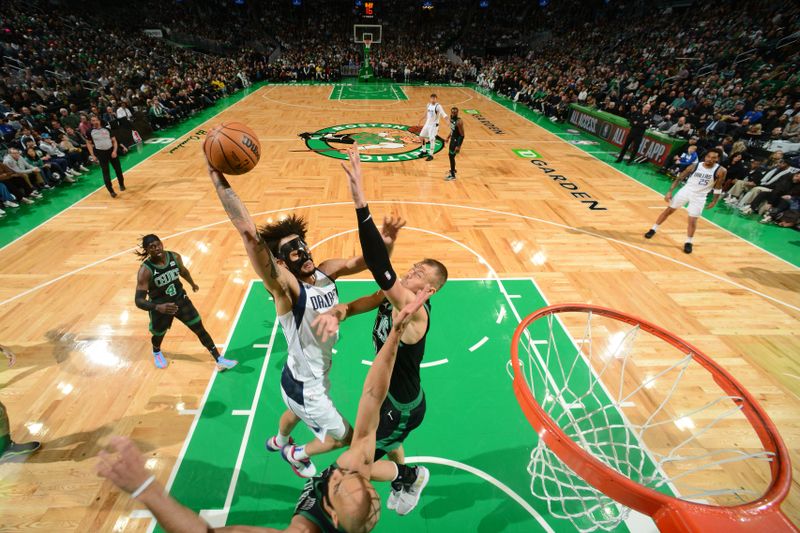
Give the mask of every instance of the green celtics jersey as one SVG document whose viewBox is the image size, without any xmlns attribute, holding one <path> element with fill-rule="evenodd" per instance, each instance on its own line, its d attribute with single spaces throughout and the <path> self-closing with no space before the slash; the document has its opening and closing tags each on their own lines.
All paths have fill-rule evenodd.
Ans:
<svg viewBox="0 0 800 533">
<path fill-rule="evenodd" d="M 166 261 L 164 265 L 157 265 L 149 260 L 145 260 L 143 264 L 151 271 L 151 278 L 148 289 L 148 295 L 151 302 L 156 303 L 162 303 L 176 300 L 185 293 L 180 278 L 180 271 L 176 257 L 172 252 L 165 251 Z"/>
<path fill-rule="evenodd" d="M 345 531 L 335 527 L 330 516 L 323 508 L 322 503 L 324 494 L 328 487 L 328 482 L 332 474 L 336 468 L 336 463 L 327 468 L 317 476 L 307 480 L 296 506 L 294 514 L 299 514 L 308 519 L 318 526 L 323 533 L 339 533 Z"/>
</svg>

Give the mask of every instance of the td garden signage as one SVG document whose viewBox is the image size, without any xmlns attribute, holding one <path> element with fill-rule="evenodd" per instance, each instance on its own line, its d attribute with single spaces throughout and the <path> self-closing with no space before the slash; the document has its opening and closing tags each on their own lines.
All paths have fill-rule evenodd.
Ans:
<svg viewBox="0 0 800 533">
<path fill-rule="evenodd" d="M 344 160 L 348 159 L 346 149 L 349 145 L 341 141 L 343 137 L 349 138 L 358 143 L 361 162 L 384 163 L 403 162 L 427 157 L 427 146 L 423 149 L 422 140 L 416 135 L 409 132 L 409 126 L 395 123 L 372 122 L 370 123 L 356 123 L 337 125 L 322 129 L 312 133 L 306 138 L 306 144 L 309 149 L 324 156 Z M 443 140 L 437 136 L 434 151 L 439 152 L 444 146 Z"/>
</svg>

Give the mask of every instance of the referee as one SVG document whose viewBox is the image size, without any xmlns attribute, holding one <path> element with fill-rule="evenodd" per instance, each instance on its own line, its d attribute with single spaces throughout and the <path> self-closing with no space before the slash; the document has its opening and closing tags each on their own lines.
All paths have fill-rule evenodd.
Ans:
<svg viewBox="0 0 800 533">
<path fill-rule="evenodd" d="M 110 175 L 109 163 L 113 166 L 119 183 L 120 190 L 125 191 L 124 179 L 120 162 L 118 158 L 118 144 L 110 129 L 101 125 L 101 121 L 96 115 L 91 118 L 91 128 L 87 136 L 87 147 L 90 154 L 90 158 L 97 160 L 101 166 L 104 183 L 112 198 L 116 198 L 117 194 L 114 190 L 111 182 Z"/>
</svg>

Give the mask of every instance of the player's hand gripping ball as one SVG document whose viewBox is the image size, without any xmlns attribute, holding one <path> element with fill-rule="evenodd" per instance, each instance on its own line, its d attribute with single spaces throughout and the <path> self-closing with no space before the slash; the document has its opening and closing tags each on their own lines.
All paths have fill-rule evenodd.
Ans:
<svg viewBox="0 0 800 533">
<path fill-rule="evenodd" d="M 237 175 L 247 173 L 255 167 L 260 159 L 261 145 L 253 130 L 241 123 L 235 122 L 225 122 L 212 129 L 205 140 L 203 148 L 210 165 L 224 174 Z"/>
</svg>

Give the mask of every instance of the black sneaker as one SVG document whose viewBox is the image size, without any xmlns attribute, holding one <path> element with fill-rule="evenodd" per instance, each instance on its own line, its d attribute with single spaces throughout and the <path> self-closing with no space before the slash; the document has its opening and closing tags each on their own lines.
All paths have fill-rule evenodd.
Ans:
<svg viewBox="0 0 800 533">
<path fill-rule="evenodd" d="M 12 442 L 0 456 L 0 464 L 10 462 L 19 462 L 23 458 L 31 454 L 40 448 L 41 444 L 42 443 L 35 441 L 24 443 L 16 443 Z"/>
<path fill-rule="evenodd" d="M 432 155 L 428 155 L 425 159 L 425 161 L 432 161 L 434 159 Z"/>
<path fill-rule="evenodd" d="M 683 251 L 687 254 L 691 254 L 693 249 L 693 247 L 692 243 L 687 242 L 684 244 Z"/>
<path fill-rule="evenodd" d="M 125 184 L 120 184 L 119 186 L 121 191 L 125 191 L 126 189 L 127 188 L 123 185 Z"/>
<path fill-rule="evenodd" d="M 112 198 L 116 198 L 117 197 L 117 193 L 113 191 L 111 191 L 110 194 Z"/>
<path fill-rule="evenodd" d="M 644 235 L 645 238 L 647 239 L 651 239 L 656 233 L 656 231 L 652 229 L 649 229 Z"/>
</svg>

